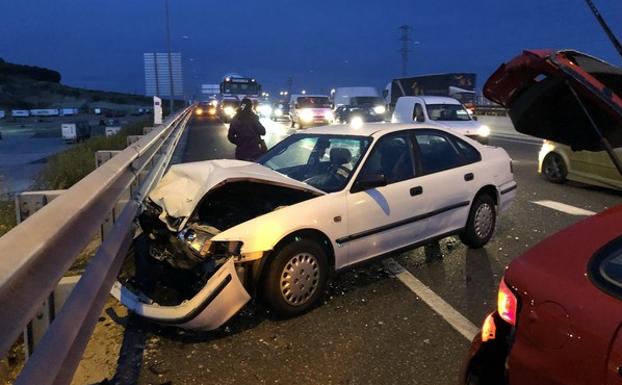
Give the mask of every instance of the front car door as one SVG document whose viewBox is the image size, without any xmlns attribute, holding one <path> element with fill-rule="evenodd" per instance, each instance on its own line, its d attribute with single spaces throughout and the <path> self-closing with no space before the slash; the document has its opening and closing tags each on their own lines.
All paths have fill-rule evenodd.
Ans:
<svg viewBox="0 0 622 385">
<path fill-rule="evenodd" d="M 390 133 L 378 139 L 357 175 L 357 180 L 368 174 L 383 174 L 388 185 L 347 194 L 348 236 L 337 240 L 338 245 L 348 247 L 349 263 L 350 264 L 403 247 L 416 242 L 421 238 L 421 223 L 415 220 L 422 211 L 418 202 L 423 197 L 412 181 L 416 174 L 409 130 L 395 133 Z M 356 186 L 356 180 L 352 186 Z"/>
</svg>

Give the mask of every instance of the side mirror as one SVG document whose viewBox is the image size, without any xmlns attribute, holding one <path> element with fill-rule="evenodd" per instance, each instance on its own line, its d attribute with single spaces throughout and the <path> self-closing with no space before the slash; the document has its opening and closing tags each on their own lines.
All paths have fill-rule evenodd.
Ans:
<svg viewBox="0 0 622 385">
<path fill-rule="evenodd" d="M 474 115 L 471 115 L 471 118 L 476 121 L 478 120 L 478 117 Z"/>
<path fill-rule="evenodd" d="M 369 173 L 367 174 L 360 175 L 354 184 L 351 192 L 354 193 L 367 190 L 378 187 L 387 186 L 387 181 L 385 175 L 381 173 Z"/>
</svg>

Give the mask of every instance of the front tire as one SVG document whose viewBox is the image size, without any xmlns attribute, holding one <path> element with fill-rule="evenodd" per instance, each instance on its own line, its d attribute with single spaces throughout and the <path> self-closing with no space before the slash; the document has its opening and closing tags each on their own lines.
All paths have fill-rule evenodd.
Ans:
<svg viewBox="0 0 622 385">
<path fill-rule="evenodd" d="M 551 152 L 545 156 L 542 165 L 542 172 L 545 176 L 550 182 L 560 184 L 565 182 L 567 177 L 567 167 L 565 162 L 561 156 L 555 152 Z"/>
<path fill-rule="evenodd" d="M 325 288 L 328 272 L 327 256 L 323 248 L 317 243 L 309 239 L 302 239 L 290 243 L 281 248 L 270 262 L 263 280 L 263 299 L 273 312 L 282 317 L 292 317 L 306 312 L 319 300 Z"/>
<path fill-rule="evenodd" d="M 478 195 L 471 207 L 466 227 L 459 237 L 463 243 L 472 248 L 482 248 L 490 239 L 494 231 L 496 223 L 496 212 L 494 200 L 487 194 Z"/>
</svg>

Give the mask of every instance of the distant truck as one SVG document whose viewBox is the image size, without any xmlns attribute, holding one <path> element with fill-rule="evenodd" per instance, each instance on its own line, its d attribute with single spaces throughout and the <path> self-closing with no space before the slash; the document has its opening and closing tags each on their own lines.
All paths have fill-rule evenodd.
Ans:
<svg viewBox="0 0 622 385">
<path fill-rule="evenodd" d="M 79 113 L 79 109 L 77 108 L 60 108 L 59 111 L 61 116 L 73 116 L 78 114 Z"/>
<path fill-rule="evenodd" d="M 91 129 L 89 124 L 85 121 L 79 121 L 81 122 L 69 123 L 65 123 L 61 124 L 62 137 L 65 142 L 70 143 L 76 143 L 84 140 L 89 138 L 91 133 Z"/>
<path fill-rule="evenodd" d="M 476 75 L 473 73 L 446 73 L 444 74 L 435 74 L 393 79 L 387 86 L 383 93 L 384 99 L 392 112 L 394 109 L 398 98 L 405 96 L 446 96 L 456 99 L 471 110 L 475 107 L 475 97 Z"/>
<path fill-rule="evenodd" d="M 14 117 L 29 117 L 30 115 L 30 111 L 28 110 L 11 110 L 11 116 Z"/>
<path fill-rule="evenodd" d="M 59 109 L 30 109 L 30 115 L 33 116 L 58 116 L 59 114 Z"/>
</svg>

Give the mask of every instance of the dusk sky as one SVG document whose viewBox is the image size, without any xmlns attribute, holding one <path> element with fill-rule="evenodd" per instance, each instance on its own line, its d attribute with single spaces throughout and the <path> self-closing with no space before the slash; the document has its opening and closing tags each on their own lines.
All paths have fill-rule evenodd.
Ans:
<svg viewBox="0 0 622 385">
<path fill-rule="evenodd" d="M 252 75 L 270 92 L 286 88 L 286 77 L 293 76 L 295 90 L 325 91 L 332 87 L 350 85 L 371 85 L 381 88 L 392 78 L 400 74 L 399 26 L 406 23 L 413 27 L 412 37 L 418 44 L 413 45 L 409 69 L 410 74 L 446 72 L 477 72 L 478 88 L 498 65 L 516 55 L 524 48 L 575 48 L 620 65 L 622 61 L 583 0 L 460 1 L 368 0 L 260 1 L 246 0 L 224 1 L 170 0 L 172 40 L 173 51 L 182 53 L 186 94 L 194 94 L 201 83 L 217 83 L 227 71 Z M 74 86 L 144 94 L 143 52 L 165 51 L 164 2 L 160 0 L 54 0 L 4 1 L 0 15 L 0 57 L 12 62 L 48 67 L 62 72 L 63 83 Z M 618 0 L 594 0 L 616 35 L 622 38 L 622 2 Z"/>
</svg>

